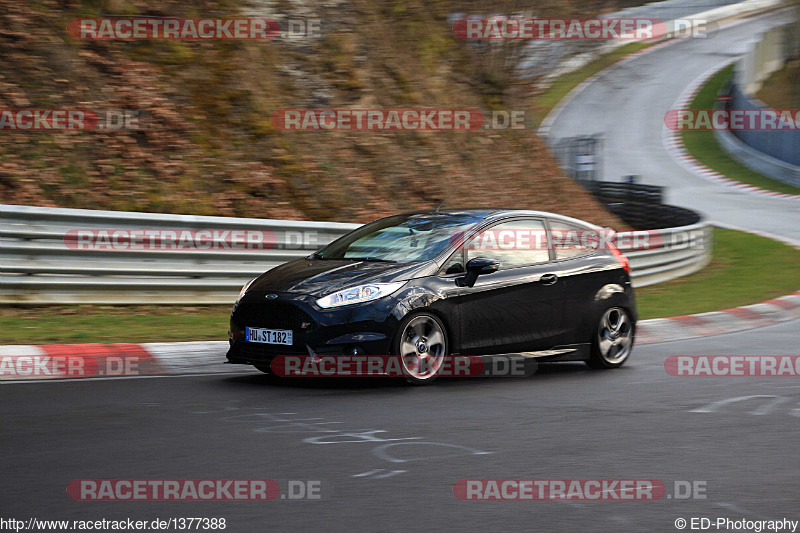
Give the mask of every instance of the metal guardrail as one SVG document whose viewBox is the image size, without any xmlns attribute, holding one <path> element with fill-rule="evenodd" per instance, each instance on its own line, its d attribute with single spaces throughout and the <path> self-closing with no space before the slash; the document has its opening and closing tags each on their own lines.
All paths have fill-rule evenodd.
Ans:
<svg viewBox="0 0 800 533">
<path fill-rule="evenodd" d="M 642 202 L 652 204 L 663 204 L 663 187 L 638 183 L 634 181 L 617 182 L 601 181 L 591 181 L 589 182 L 583 182 L 584 186 L 596 196 L 608 201 L 629 202 Z M 634 176 L 631 178 L 638 178 L 638 176 Z"/>
<path fill-rule="evenodd" d="M 638 183 L 639 176 L 631 175 L 625 177 L 625 181 L 616 182 L 599 180 L 600 172 L 599 163 L 602 159 L 603 138 L 601 134 L 552 139 L 551 147 L 565 173 L 583 186 L 610 211 L 628 225 L 638 229 L 662 229 L 695 224 L 701 221 L 701 216 L 693 211 L 663 203 L 664 187 Z"/>
<path fill-rule="evenodd" d="M 240 287 L 250 279 L 279 264 L 304 256 L 357 227 L 357 224 L 140 213 L 0 205 L 0 304 L 229 304 L 234 301 Z M 711 228 L 706 223 L 660 231 L 665 244 L 656 249 L 630 251 L 632 247 L 621 244 L 619 248 L 629 256 L 636 287 L 656 283 L 700 270 L 710 260 Z M 76 234 L 78 230 L 92 231 L 97 235 L 108 229 L 108 249 L 82 249 Z M 211 249 L 174 249 L 185 231 Z M 632 246 L 639 232 L 621 234 Z M 171 229 L 175 232 L 175 240 L 162 240 Z M 149 237 L 145 230 L 150 231 L 149 249 L 141 249 Z M 262 239 L 246 240 L 260 235 Z"/>
<path fill-rule="evenodd" d="M 616 191 L 609 193 L 607 188 L 599 190 L 586 184 L 588 189 L 593 191 L 595 197 L 603 203 L 605 207 L 631 227 L 650 230 L 671 228 L 691 225 L 699 223 L 702 218 L 698 213 L 688 209 L 661 203 L 657 201 L 646 201 L 638 200 L 636 196 L 642 197 L 641 191 L 637 191 L 635 187 L 653 187 L 634 184 L 613 184 L 609 182 L 594 182 L 601 184 L 616 185 Z M 662 187 L 654 187 L 660 190 Z M 658 197 L 662 196 L 659 191 Z"/>
<path fill-rule="evenodd" d="M 633 285 L 637 288 L 667 281 L 696 272 L 707 266 L 710 261 L 713 247 L 713 226 L 706 221 L 690 225 L 652 231 L 644 231 L 622 232 L 617 235 L 626 237 L 622 242 L 630 243 L 626 245 L 620 244 L 619 249 L 628 257 L 631 269 Z M 664 241 L 661 246 L 646 250 L 637 249 L 636 242 L 639 235 L 651 236 L 656 234 Z"/>
</svg>

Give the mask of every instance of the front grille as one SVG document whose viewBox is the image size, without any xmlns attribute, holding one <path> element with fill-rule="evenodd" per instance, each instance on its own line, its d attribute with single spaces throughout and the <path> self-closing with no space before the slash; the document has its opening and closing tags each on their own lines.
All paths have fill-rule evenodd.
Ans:
<svg viewBox="0 0 800 533">
<path fill-rule="evenodd" d="M 276 355 L 302 355 L 306 353 L 305 349 L 301 350 L 289 346 L 271 345 L 256 343 L 238 342 L 232 348 L 230 354 L 234 359 L 243 359 L 255 362 L 270 362 Z"/>
<path fill-rule="evenodd" d="M 295 336 L 313 327 L 313 320 L 309 315 L 293 304 L 280 301 L 270 301 L 266 300 L 262 302 L 246 302 L 240 303 L 233 315 L 232 320 L 242 328 L 247 327 L 292 330 Z"/>
</svg>

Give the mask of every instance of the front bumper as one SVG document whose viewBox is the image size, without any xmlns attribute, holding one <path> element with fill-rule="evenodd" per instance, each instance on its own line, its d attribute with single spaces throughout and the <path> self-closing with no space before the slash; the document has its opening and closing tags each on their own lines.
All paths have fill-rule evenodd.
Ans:
<svg viewBox="0 0 800 533">
<path fill-rule="evenodd" d="M 276 298 L 268 299 L 265 292 L 249 292 L 234 306 L 231 316 L 229 336 L 230 347 L 226 356 L 229 362 L 239 364 L 268 365 L 277 355 L 387 355 L 390 351 L 392 338 L 399 322 L 393 311 L 393 300 L 389 298 L 332 309 L 321 309 L 316 305 L 314 297 L 288 293 L 278 293 Z M 291 346 L 248 342 L 244 340 L 244 331 L 246 327 L 293 330 L 293 342 Z"/>
</svg>

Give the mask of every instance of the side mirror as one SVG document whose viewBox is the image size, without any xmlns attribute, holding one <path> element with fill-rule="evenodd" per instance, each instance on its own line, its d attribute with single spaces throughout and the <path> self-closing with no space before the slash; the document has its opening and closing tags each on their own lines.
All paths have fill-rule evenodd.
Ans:
<svg viewBox="0 0 800 533">
<path fill-rule="evenodd" d="M 470 287 L 473 287 L 479 275 L 488 274 L 495 272 L 499 269 L 500 264 L 497 260 L 485 257 L 477 257 L 468 261 L 466 265 L 467 274 L 463 279 L 463 285 Z"/>
</svg>

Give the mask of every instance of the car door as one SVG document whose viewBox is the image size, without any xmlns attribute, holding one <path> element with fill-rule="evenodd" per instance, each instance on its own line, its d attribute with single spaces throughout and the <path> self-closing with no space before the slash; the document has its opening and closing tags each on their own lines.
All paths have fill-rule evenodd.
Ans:
<svg viewBox="0 0 800 533">
<path fill-rule="evenodd" d="M 458 296 L 459 311 L 461 318 L 461 347 L 463 352 L 484 354 L 539 350 L 552 347 L 563 330 L 563 287 L 556 265 L 552 262 L 543 218 L 517 218 L 496 223 L 477 234 L 466 243 L 466 261 L 475 257 L 489 257 L 501 263 L 497 272 L 479 276 L 473 287 L 463 287 Z"/>
</svg>

